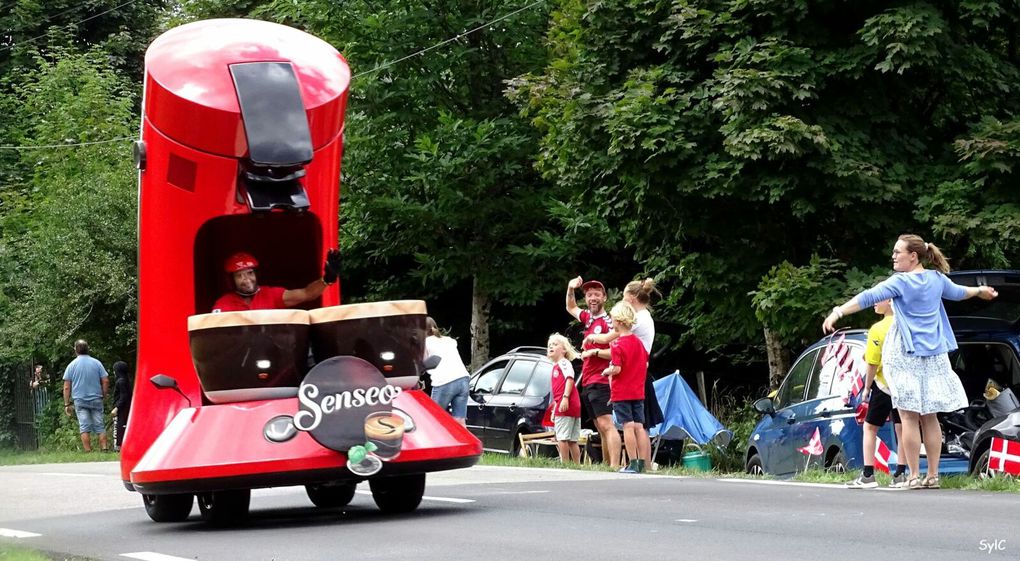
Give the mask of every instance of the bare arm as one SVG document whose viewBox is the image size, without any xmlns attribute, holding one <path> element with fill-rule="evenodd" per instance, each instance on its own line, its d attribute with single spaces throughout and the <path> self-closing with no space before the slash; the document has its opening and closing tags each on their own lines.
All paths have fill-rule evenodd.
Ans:
<svg viewBox="0 0 1020 561">
<path fill-rule="evenodd" d="M 870 393 L 872 386 L 874 380 L 878 369 L 878 365 L 868 364 L 866 373 L 865 380 L 864 388 L 865 392 L 864 396 L 867 397 Z"/>
<path fill-rule="evenodd" d="M 858 312 L 863 308 L 858 304 L 856 296 L 849 301 L 839 306 L 834 307 L 833 309 L 823 322 L 823 332 L 828 333 L 835 330 L 835 323 L 844 316 Z"/>
<path fill-rule="evenodd" d="M 72 414 L 66 410 L 71 406 L 70 392 L 71 394 L 71 384 L 69 380 L 65 380 L 63 386 L 63 401 L 65 405 L 65 412 L 69 416 Z"/>
<path fill-rule="evenodd" d="M 582 284 L 582 278 L 578 276 L 568 282 L 566 294 L 566 311 L 576 319 L 580 318 L 581 309 L 577 306 L 575 294 L 575 290 Z"/>
<path fill-rule="evenodd" d="M 283 294 L 283 298 L 284 304 L 288 307 L 292 307 L 309 301 L 319 297 L 324 291 L 327 286 L 321 278 L 310 282 L 305 288 L 286 290 Z"/>
<path fill-rule="evenodd" d="M 102 389 L 102 395 L 104 399 L 108 396 L 109 381 L 109 377 L 103 377 L 102 379 L 101 377 Z"/>
<path fill-rule="evenodd" d="M 567 411 L 569 407 L 569 397 L 574 390 L 574 382 L 573 378 L 567 378 L 565 387 L 564 392 L 557 410 L 561 413 L 563 413 Z"/>
<path fill-rule="evenodd" d="M 619 333 L 614 330 L 607 333 L 597 335 L 593 334 L 587 336 L 585 341 L 596 344 L 609 344 L 614 341 L 619 337 Z"/>
</svg>

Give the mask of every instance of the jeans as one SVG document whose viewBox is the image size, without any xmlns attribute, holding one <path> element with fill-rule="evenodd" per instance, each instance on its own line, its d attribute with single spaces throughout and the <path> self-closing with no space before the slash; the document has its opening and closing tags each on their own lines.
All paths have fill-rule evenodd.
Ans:
<svg viewBox="0 0 1020 561">
<path fill-rule="evenodd" d="M 452 407 L 452 416 L 459 419 L 466 419 L 467 407 L 467 403 L 469 388 L 468 384 L 469 380 L 466 376 L 439 386 L 433 386 L 431 397 L 439 406 L 445 410 L 450 410 Z"/>
</svg>

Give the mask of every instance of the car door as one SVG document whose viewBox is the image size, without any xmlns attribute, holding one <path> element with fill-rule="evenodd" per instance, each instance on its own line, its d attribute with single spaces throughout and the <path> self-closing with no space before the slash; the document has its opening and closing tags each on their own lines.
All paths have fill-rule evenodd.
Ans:
<svg viewBox="0 0 1020 561">
<path fill-rule="evenodd" d="M 483 444 L 483 448 L 490 449 L 486 428 L 491 421 L 491 408 L 488 402 L 492 399 L 509 363 L 509 360 L 498 360 L 489 363 L 482 367 L 472 378 L 470 382 L 466 423 L 467 427 Z"/>
<path fill-rule="evenodd" d="M 797 420 L 796 406 L 803 402 L 810 376 L 819 358 L 820 348 L 814 348 L 802 354 L 791 368 L 782 383 L 774 400 L 775 412 L 755 436 L 764 469 L 767 473 L 780 474 L 792 473 L 799 467 L 798 456 L 803 457 L 795 448 L 807 445 L 807 440 L 800 442 L 793 439 L 792 431 Z"/>
<path fill-rule="evenodd" d="M 515 436 L 519 422 L 525 410 L 524 405 L 524 391 L 528 386 L 538 358 L 515 358 L 509 366 L 496 392 L 487 402 L 489 417 L 489 422 L 486 428 L 486 438 L 488 445 L 495 449 L 503 451 L 511 451 L 513 447 L 512 440 Z"/>
</svg>

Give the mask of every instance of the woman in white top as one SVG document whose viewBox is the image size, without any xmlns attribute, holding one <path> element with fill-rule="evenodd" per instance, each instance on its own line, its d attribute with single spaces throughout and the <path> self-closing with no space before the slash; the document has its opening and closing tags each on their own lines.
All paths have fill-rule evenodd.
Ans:
<svg viewBox="0 0 1020 561">
<path fill-rule="evenodd" d="M 432 383 L 432 390 L 431 397 L 442 409 L 451 411 L 452 416 L 463 425 L 465 424 L 469 387 L 468 382 L 470 376 L 458 352 L 456 340 L 442 334 L 433 318 L 427 316 L 426 324 L 425 357 L 437 356 L 441 359 L 439 365 L 429 371 Z"/>
<path fill-rule="evenodd" d="M 649 306 L 652 294 L 658 294 L 655 281 L 650 278 L 628 282 L 623 292 L 623 300 L 631 305 L 636 313 L 636 322 L 632 329 L 633 334 L 637 336 L 650 356 L 655 333 L 655 325 L 649 310 Z M 639 440 L 638 445 L 639 458 L 645 460 L 650 467 L 652 465 L 651 446 L 646 430 L 663 422 L 663 415 L 655 394 L 652 376 L 646 370 L 645 391 L 645 425 L 644 438 Z"/>
</svg>

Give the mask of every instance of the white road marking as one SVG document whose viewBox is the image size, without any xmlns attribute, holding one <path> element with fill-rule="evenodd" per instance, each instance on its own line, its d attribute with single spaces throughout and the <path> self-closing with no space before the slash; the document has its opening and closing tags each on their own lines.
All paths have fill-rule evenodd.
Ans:
<svg viewBox="0 0 1020 561">
<path fill-rule="evenodd" d="M 716 481 L 732 483 L 740 483 L 768 485 L 792 486 L 837 489 L 846 489 L 846 486 L 842 484 L 829 484 L 804 482 L 782 481 L 773 480 L 735 479 L 720 478 Z"/>
<path fill-rule="evenodd" d="M 454 498 L 443 497 L 423 496 L 422 499 L 426 500 L 442 502 L 459 503 L 472 503 L 477 501 L 472 499 Z M 370 491 L 357 490 L 356 494 L 371 495 Z"/>
<path fill-rule="evenodd" d="M 505 495 L 528 494 L 542 494 L 549 493 L 549 490 L 530 490 L 528 491 L 501 491 L 497 492 L 487 493 L 485 494 L 498 495 Z"/>
<path fill-rule="evenodd" d="M 65 477 L 80 477 L 103 478 L 108 478 L 108 475 L 100 474 L 79 473 L 59 472 L 42 472 L 38 475 L 58 476 Z"/>
<path fill-rule="evenodd" d="M 689 523 L 694 523 L 699 521 L 695 519 L 677 519 L 674 521 L 678 522 Z"/>
<path fill-rule="evenodd" d="M 24 538 L 37 537 L 41 535 L 41 534 L 24 531 L 17 530 L 4 528 L 0 528 L 0 537 L 19 538 Z"/>
<path fill-rule="evenodd" d="M 120 554 L 120 556 L 136 559 L 143 561 L 194 561 L 194 559 L 185 558 L 168 555 L 155 552 L 135 552 L 133 553 L 128 553 Z"/>
</svg>

